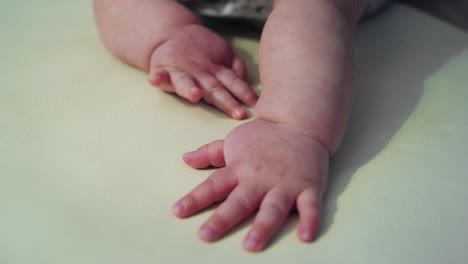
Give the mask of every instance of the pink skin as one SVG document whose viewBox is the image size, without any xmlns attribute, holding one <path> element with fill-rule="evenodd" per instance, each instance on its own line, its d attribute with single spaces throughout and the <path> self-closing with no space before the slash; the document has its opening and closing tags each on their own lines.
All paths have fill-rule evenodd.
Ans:
<svg viewBox="0 0 468 264">
<path fill-rule="evenodd" d="M 97 24 L 104 44 L 118 58 L 149 73 L 149 82 L 165 91 L 174 93 L 192 102 L 203 99 L 235 119 L 247 117 L 241 103 L 256 108 L 253 120 L 234 129 L 224 141 L 215 141 L 183 156 L 185 162 L 196 169 L 212 166 L 219 167 L 211 176 L 176 203 L 173 208 L 175 215 L 182 218 L 188 217 L 216 202 L 223 201 L 213 214 L 200 228 L 200 237 L 207 241 L 215 241 L 259 208 L 254 222 L 243 243 L 244 248 L 250 251 L 258 251 L 266 247 L 273 236 L 281 226 L 294 205 L 298 208 L 300 219 L 298 237 L 307 243 L 315 238 L 318 228 L 321 200 L 325 188 L 329 156 L 337 151 L 343 135 L 349 111 L 353 78 L 352 47 L 352 33 L 367 0 L 274 0 L 274 8 L 263 31 L 260 45 L 259 68 L 263 92 L 257 104 L 257 96 L 245 82 L 245 67 L 241 59 L 234 55 L 231 48 L 222 38 L 203 26 L 194 14 L 174 0 L 93 0 Z"/>
<path fill-rule="evenodd" d="M 178 28 L 168 39 L 157 47 L 151 55 L 149 80 L 151 84 L 158 87 L 167 92 L 175 93 L 191 102 L 197 102 L 202 99 L 216 107 L 234 119 L 242 119 L 246 117 L 246 112 L 241 103 L 253 108 L 259 98 L 252 90 L 245 80 L 246 71 L 244 63 L 238 56 L 234 55 L 230 46 L 225 40 L 210 30 L 198 24 L 194 24 Z"/>
<path fill-rule="evenodd" d="M 329 156 L 327 150 L 319 141 L 294 132 L 284 125 L 262 120 L 254 120 L 237 127 L 223 140 L 215 141 L 183 156 L 184 161 L 193 168 L 199 169 L 211 166 L 220 167 L 203 182 L 174 204 L 173 209 L 174 214 L 181 218 L 189 217 L 216 202 L 223 201 L 207 221 L 200 227 L 199 236 L 206 241 L 215 241 L 250 215 L 259 208 L 256 218 L 243 243 L 243 247 L 249 251 L 260 251 L 266 247 L 296 204 L 300 217 L 297 235 L 302 241 L 309 242 L 314 239 L 318 230 L 321 200 L 325 188 Z"/>
</svg>

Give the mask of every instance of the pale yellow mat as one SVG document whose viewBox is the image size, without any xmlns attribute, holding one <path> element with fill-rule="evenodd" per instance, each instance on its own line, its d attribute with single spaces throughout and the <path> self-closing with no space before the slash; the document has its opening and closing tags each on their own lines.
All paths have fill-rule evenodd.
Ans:
<svg viewBox="0 0 468 264">
<path fill-rule="evenodd" d="M 209 175 L 210 171 L 194 171 L 181 162 L 181 154 L 209 141 L 223 137 L 234 127 L 240 124 L 207 106 L 193 105 L 155 89 L 146 83 L 146 74 L 123 64 L 108 54 L 98 39 L 89 1 L 22 0 L 2 3 L 0 10 L 0 264 L 134 263 L 360 263 L 468 263 L 468 174 L 468 50 L 468 34 L 403 6 L 395 5 L 360 26 L 356 41 L 358 76 L 354 107 L 344 144 L 331 164 L 330 185 L 325 199 L 323 222 L 319 239 L 314 244 L 302 244 L 295 237 L 297 217 L 291 216 L 268 250 L 259 254 L 246 253 L 240 247 L 248 222 L 217 243 L 207 244 L 197 238 L 197 227 L 210 215 L 208 211 L 187 220 L 176 219 L 169 211 L 172 203 Z M 252 84 L 259 84 L 255 71 L 257 39 L 247 37 L 233 37 L 232 41 L 240 53 L 250 64 Z"/>
</svg>

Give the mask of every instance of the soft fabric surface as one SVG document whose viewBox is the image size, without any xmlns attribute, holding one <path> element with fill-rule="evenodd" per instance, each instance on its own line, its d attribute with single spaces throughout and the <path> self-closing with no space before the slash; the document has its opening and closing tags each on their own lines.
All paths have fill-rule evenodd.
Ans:
<svg viewBox="0 0 468 264">
<path fill-rule="evenodd" d="M 102 47 L 95 29 L 89 1 L 20 0 L 3 3 L 0 14 L 0 264 L 36 263 L 352 263 L 468 263 L 468 231 L 468 176 L 468 105 L 464 102 L 468 96 L 468 35 L 434 19 L 397 4 L 362 24 L 357 35 L 357 83 L 353 110 L 343 147 L 332 161 L 329 186 L 324 205 L 324 215 L 319 240 L 312 244 L 303 244 L 296 239 L 297 216 L 291 216 L 268 250 L 259 254 L 246 253 L 239 246 L 249 223 L 244 224 L 217 243 L 209 244 L 200 241 L 196 235 L 198 227 L 209 214 L 209 210 L 187 220 L 178 220 L 170 212 L 171 204 L 206 177 L 211 171 L 193 171 L 181 161 L 181 154 L 209 141 L 223 137 L 241 122 L 232 120 L 208 106 L 190 104 L 151 87 L 146 81 L 146 75 L 116 60 Z M 251 69 L 251 82 L 258 87 L 258 77 L 255 73 L 257 38 L 247 36 L 230 38 Z"/>
</svg>

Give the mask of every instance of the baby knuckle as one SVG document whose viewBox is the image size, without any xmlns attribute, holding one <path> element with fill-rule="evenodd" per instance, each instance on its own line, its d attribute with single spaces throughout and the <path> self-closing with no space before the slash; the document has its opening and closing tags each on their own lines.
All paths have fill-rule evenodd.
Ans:
<svg viewBox="0 0 468 264">
<path fill-rule="evenodd" d="M 217 212 L 215 212 L 209 220 L 209 225 L 213 226 L 217 230 L 224 230 L 230 227 L 231 226 L 230 221 L 230 219 L 228 219 L 223 215 Z"/>
<path fill-rule="evenodd" d="M 203 83 L 203 87 L 204 86 L 206 90 L 210 90 L 220 86 L 219 82 L 214 78 L 206 78 Z"/>
<path fill-rule="evenodd" d="M 319 177 L 320 178 L 315 177 L 311 178 L 309 176 L 306 176 L 302 177 L 302 182 L 305 184 L 302 186 L 305 186 L 304 190 L 317 191 L 319 191 L 323 189 L 323 188 L 326 183 L 326 179 Z"/>
<path fill-rule="evenodd" d="M 189 193 L 184 197 L 183 201 L 187 208 L 189 209 L 193 207 L 197 204 L 198 200 L 195 194 L 193 193 Z"/>
<path fill-rule="evenodd" d="M 212 177 L 208 177 L 205 181 L 204 183 L 206 187 L 213 195 L 217 197 L 219 194 L 220 193 L 219 186 L 216 180 Z"/>
<path fill-rule="evenodd" d="M 274 203 L 270 203 L 267 205 L 270 211 L 271 211 L 275 218 L 279 218 L 287 214 L 289 210 L 288 209 L 284 204 Z"/>
<path fill-rule="evenodd" d="M 192 79 L 193 78 L 189 75 L 184 73 L 182 74 L 176 74 L 171 76 L 171 78 L 174 82 L 191 81 Z"/>
<path fill-rule="evenodd" d="M 216 75 L 223 74 L 224 69 L 223 67 L 219 65 L 214 63 L 210 63 L 208 67 L 208 69 L 211 73 Z"/>
<path fill-rule="evenodd" d="M 236 100 L 232 99 L 232 100 L 227 99 L 225 100 L 225 104 L 227 108 L 227 109 L 232 110 L 232 111 L 241 106 L 239 104 Z"/>
<path fill-rule="evenodd" d="M 275 210 L 283 212 L 289 210 L 289 206 L 293 203 L 294 199 L 293 196 L 287 193 L 281 193 L 277 192 L 279 193 L 275 193 L 271 196 L 270 196 L 268 200 L 265 204 L 265 206 L 269 206 Z"/>
<path fill-rule="evenodd" d="M 253 233 L 258 237 L 263 237 L 268 236 L 268 234 L 272 232 L 272 228 L 271 225 L 257 221 L 258 222 L 255 222 L 253 227 L 251 233 Z"/>
<path fill-rule="evenodd" d="M 305 191 L 305 195 L 300 196 L 301 200 L 302 203 L 307 204 L 307 206 L 312 208 L 313 207 L 317 208 L 320 206 L 321 200 L 321 192 L 319 188 L 315 187 L 311 187 L 306 190 Z"/>
<path fill-rule="evenodd" d="M 246 95 L 248 90 L 247 87 L 247 85 L 243 79 L 236 75 L 234 76 L 233 76 L 230 83 L 232 87 L 237 87 L 239 89 L 243 90 Z"/>
<path fill-rule="evenodd" d="M 237 195 L 232 195 L 230 198 L 230 199 L 235 206 L 239 207 L 240 210 L 245 212 L 250 210 L 252 206 L 252 202 L 245 198 Z"/>
<path fill-rule="evenodd" d="M 217 65 L 216 71 L 214 72 L 216 76 L 219 76 L 221 78 L 228 79 L 232 79 L 235 74 L 232 71 L 232 70 L 222 66 Z"/>
<path fill-rule="evenodd" d="M 216 97 L 216 94 L 220 92 L 221 88 L 218 86 L 210 86 L 210 88 L 205 89 L 205 95 L 204 93 L 205 98 L 211 102 L 213 102 Z"/>
<path fill-rule="evenodd" d="M 216 157 L 218 156 L 219 152 L 219 150 L 211 144 L 209 144 L 207 148 L 208 158 L 210 162 L 210 164 L 215 165 L 217 160 Z"/>
</svg>

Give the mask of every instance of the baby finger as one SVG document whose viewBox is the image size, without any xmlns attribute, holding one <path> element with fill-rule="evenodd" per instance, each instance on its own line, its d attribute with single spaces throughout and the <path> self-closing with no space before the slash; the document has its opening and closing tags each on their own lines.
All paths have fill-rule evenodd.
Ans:
<svg viewBox="0 0 468 264">
<path fill-rule="evenodd" d="M 218 201 L 225 199 L 237 183 L 236 178 L 232 177 L 229 172 L 229 169 L 224 168 L 215 171 L 203 182 L 193 189 L 192 191 L 175 203 L 172 209 L 173 213 L 178 217 L 185 218 L 190 216 Z"/>
<path fill-rule="evenodd" d="M 264 194 L 258 187 L 253 184 L 244 182 L 239 184 L 228 197 L 216 210 L 206 222 L 200 227 L 199 234 L 202 239 L 206 241 L 214 241 L 221 237 L 225 233 L 243 220 L 256 210 Z"/>
<path fill-rule="evenodd" d="M 316 236 L 319 227 L 320 205 L 321 202 L 320 193 L 317 188 L 309 187 L 300 193 L 297 200 L 297 208 L 299 213 L 300 219 L 299 226 L 297 234 L 300 239 L 305 242 L 310 242 L 314 240 Z"/>
<path fill-rule="evenodd" d="M 243 79 L 245 79 L 247 76 L 247 71 L 244 62 L 239 56 L 235 55 L 233 58 L 232 65 L 231 67 L 237 75 Z"/>
<path fill-rule="evenodd" d="M 223 86 L 217 79 L 212 76 L 208 74 L 198 74 L 198 81 L 203 88 L 203 98 L 209 103 L 213 105 L 228 115 L 235 119 L 241 119 L 245 118 L 247 113 L 243 107 L 233 97 Z"/>
<path fill-rule="evenodd" d="M 274 188 L 266 195 L 260 207 L 260 209 L 255 219 L 252 227 L 245 239 L 243 243 L 244 248 L 249 251 L 258 251 L 264 249 L 268 243 L 284 222 L 286 218 L 289 214 L 294 203 L 294 197 L 280 188 Z"/>
<path fill-rule="evenodd" d="M 224 151 L 223 153 L 224 140 L 217 140 L 212 142 L 201 147 L 195 151 L 186 153 L 183 156 L 183 160 L 190 166 L 196 169 L 202 169 L 211 166 L 217 167 L 221 167 L 225 166 Z"/>
<path fill-rule="evenodd" d="M 170 75 L 170 79 L 176 93 L 180 96 L 192 102 L 198 102 L 202 98 L 203 94 L 201 90 L 197 85 L 191 75 L 185 72 L 179 71 L 173 71 L 169 73 Z"/>
<path fill-rule="evenodd" d="M 158 88 L 166 92 L 174 92 L 173 85 L 172 87 L 169 73 L 166 69 L 162 68 L 157 68 L 159 69 L 153 69 L 149 74 L 148 79 L 149 83 Z"/>
<path fill-rule="evenodd" d="M 221 82 L 229 91 L 231 93 L 243 103 L 250 107 L 254 107 L 258 99 L 258 97 L 248 84 L 239 76 L 232 70 L 223 67 L 219 67 L 218 72 L 217 70 L 216 76 Z"/>
</svg>

